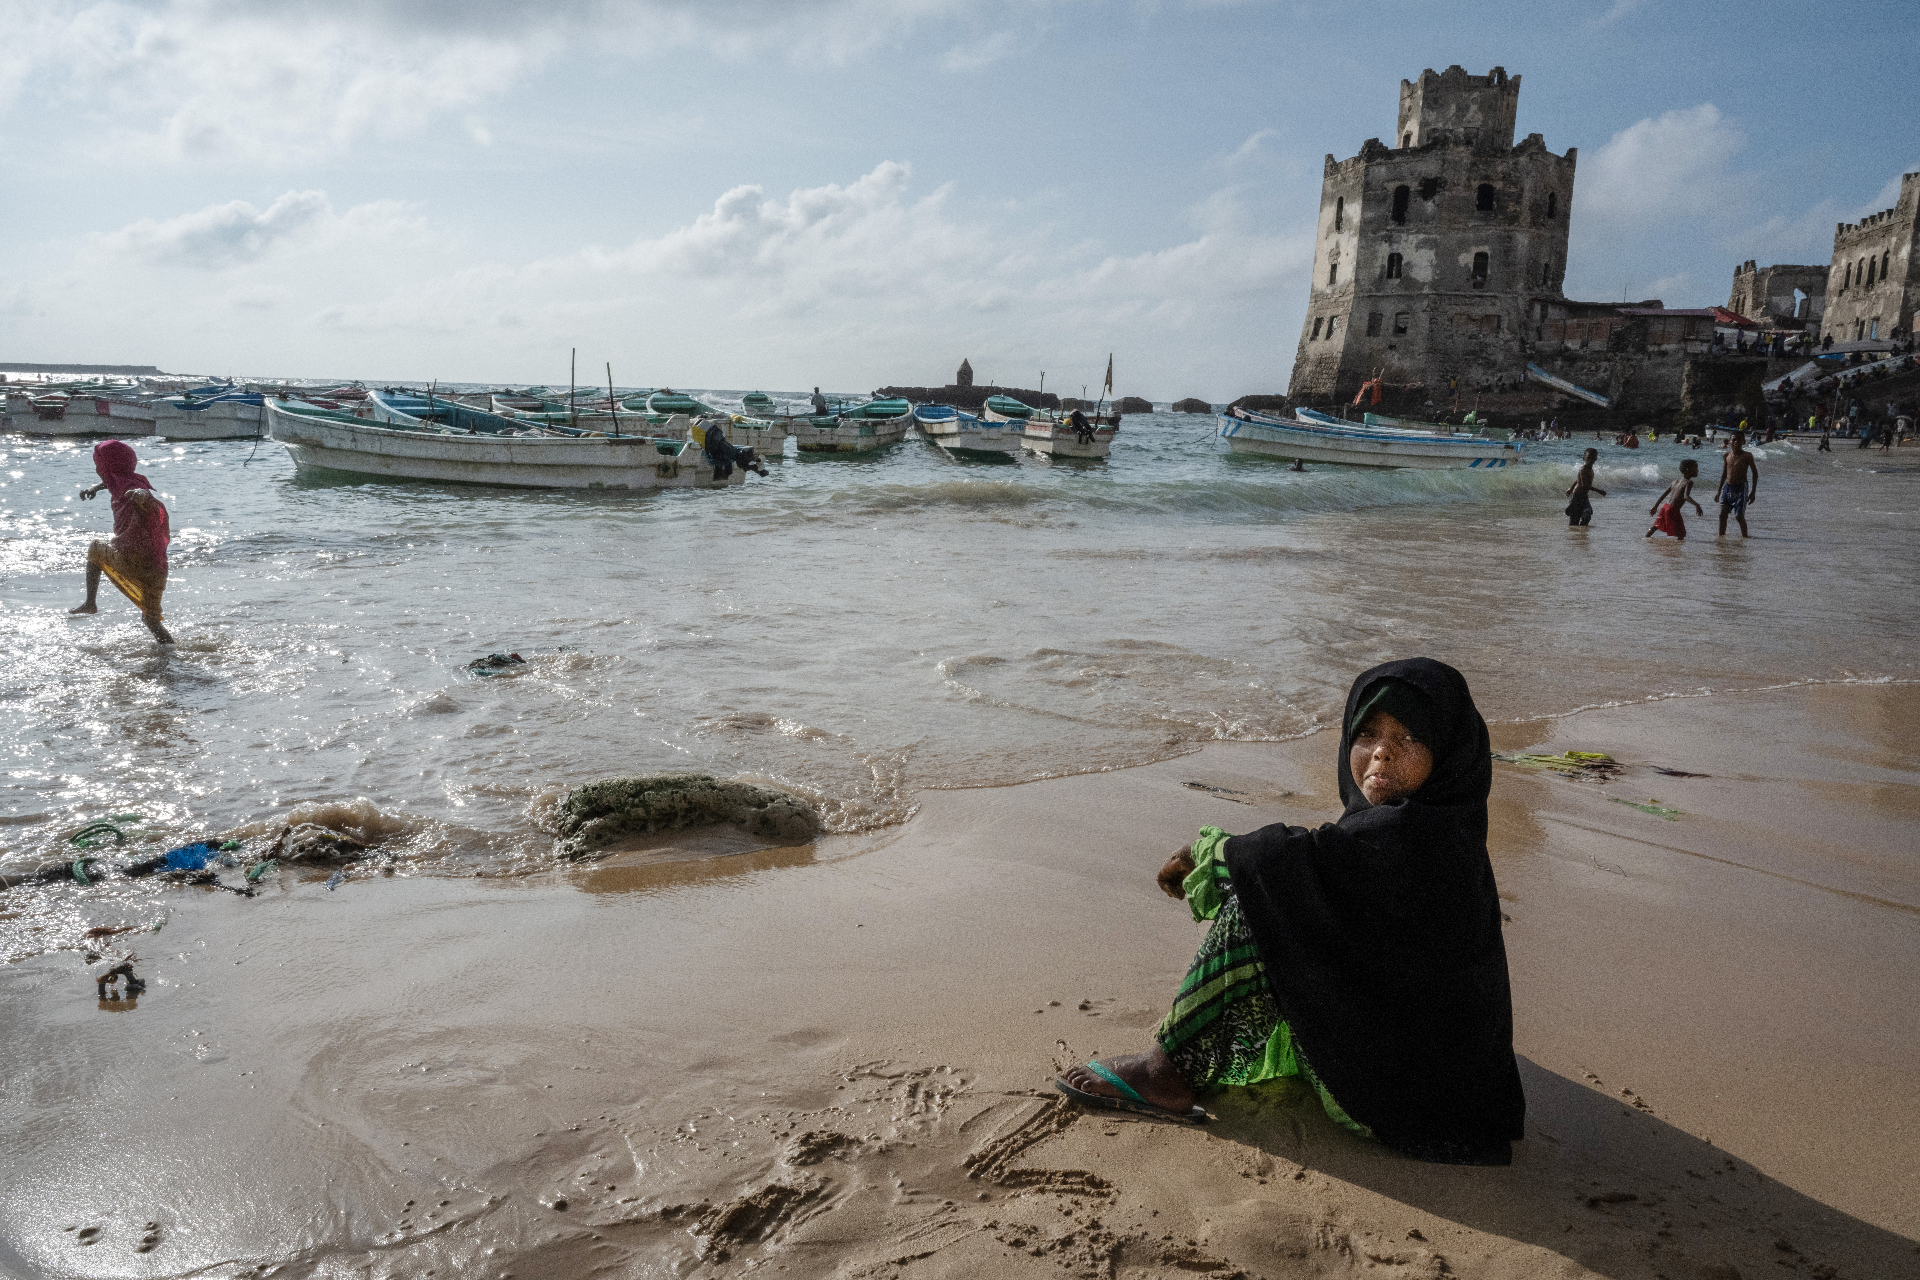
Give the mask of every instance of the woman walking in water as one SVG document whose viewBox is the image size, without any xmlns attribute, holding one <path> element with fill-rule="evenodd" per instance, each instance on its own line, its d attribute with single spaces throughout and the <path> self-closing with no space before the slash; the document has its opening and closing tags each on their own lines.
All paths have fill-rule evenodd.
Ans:
<svg viewBox="0 0 1920 1280">
<path fill-rule="evenodd" d="M 95 445 L 93 459 L 101 484 L 80 490 L 82 500 L 91 500 L 103 489 L 109 490 L 115 526 L 111 542 L 92 541 L 88 553 L 85 602 L 69 613 L 90 614 L 97 613 L 97 593 L 102 572 L 140 610 L 146 626 L 160 644 L 175 643 L 162 621 L 161 601 L 168 575 L 166 551 L 170 538 L 168 511 L 153 492 L 149 480 L 134 470 L 138 461 L 133 449 L 121 440 L 106 440 Z"/>
<path fill-rule="evenodd" d="M 1345 814 L 1315 829 L 1276 824 L 1238 837 L 1209 826 L 1160 871 L 1160 885 L 1213 924 L 1149 1050 L 1087 1063 L 1056 1077 L 1056 1087 L 1082 1104 L 1195 1123 L 1207 1119 L 1197 1100 L 1205 1092 L 1286 1076 L 1303 1077 L 1333 1121 L 1418 1159 L 1457 1164 L 1510 1164 L 1512 1141 L 1522 1137 L 1525 1102 L 1513 1049 L 1510 989 L 1495 881 L 1486 846 L 1491 768 L 1488 733 L 1461 673 L 1433 659 L 1419 658 L 1376 666 L 1354 682 L 1347 700 L 1337 766 Z"/>
</svg>

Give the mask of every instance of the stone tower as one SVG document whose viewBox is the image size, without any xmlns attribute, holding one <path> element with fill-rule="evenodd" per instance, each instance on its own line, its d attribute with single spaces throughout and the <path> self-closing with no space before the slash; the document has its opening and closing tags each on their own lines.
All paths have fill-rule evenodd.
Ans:
<svg viewBox="0 0 1920 1280">
<path fill-rule="evenodd" d="M 1806 322 L 1808 328 L 1817 331 L 1824 308 L 1828 268 L 1823 266 L 1779 264 L 1760 269 L 1755 260 L 1750 259 L 1736 267 L 1727 309 L 1756 321 L 1792 319 Z"/>
<path fill-rule="evenodd" d="M 1826 307 L 1822 322 L 1823 332 L 1842 342 L 1866 339 L 1888 339 L 1893 330 L 1910 331 L 1920 299 L 1920 211 L 1920 172 L 1904 174 L 1895 206 L 1862 219 L 1858 224 L 1837 224 L 1833 255 L 1826 282 Z"/>
<path fill-rule="evenodd" d="M 975 378 L 969 360 L 964 358 L 956 374 L 955 385 L 959 387 L 971 387 Z"/>
<path fill-rule="evenodd" d="M 1548 305 L 1561 301 L 1576 153 L 1551 154 L 1538 133 L 1513 143 L 1520 79 L 1497 66 L 1486 76 L 1467 75 L 1458 65 L 1402 83 L 1394 147 L 1369 138 L 1351 160 L 1326 155 L 1309 305 L 1288 390 L 1295 403 L 1350 399 L 1364 381 L 1382 375 L 1396 405 L 1441 399 L 1450 378 L 1467 389 L 1523 376 L 1528 341 L 1543 338 Z"/>
</svg>

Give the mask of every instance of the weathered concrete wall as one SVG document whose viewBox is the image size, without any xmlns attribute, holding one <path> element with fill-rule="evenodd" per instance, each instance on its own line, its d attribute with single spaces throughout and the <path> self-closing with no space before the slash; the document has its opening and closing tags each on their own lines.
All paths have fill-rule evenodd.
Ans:
<svg viewBox="0 0 1920 1280">
<path fill-rule="evenodd" d="M 1825 266 L 1778 264 L 1762 268 L 1752 259 L 1736 267 L 1727 309 L 1753 320 L 1797 319 L 1816 329 L 1825 308 L 1825 293 L 1829 270 Z M 1805 296 L 1796 298 L 1796 290 Z"/>
<path fill-rule="evenodd" d="M 1916 254 L 1916 237 L 1920 235 L 1920 172 L 1903 174 L 1897 205 L 1854 224 L 1837 224 L 1826 288 L 1827 304 L 1821 330 L 1839 341 L 1889 337 L 1894 328 L 1909 332 L 1920 297 L 1920 263 Z"/>
<path fill-rule="evenodd" d="M 1471 78 L 1454 66 L 1441 76 L 1429 71 L 1402 86 L 1400 137 L 1414 144 L 1391 149 L 1370 138 L 1351 160 L 1326 157 L 1309 307 L 1297 348 L 1289 396 L 1300 403 L 1347 399 L 1374 375 L 1411 392 L 1522 374 L 1527 340 L 1544 324 L 1548 303 L 1560 300 L 1577 152 L 1554 155 L 1536 133 L 1515 146 L 1510 142 L 1519 81 L 1498 68 L 1489 76 Z"/>
</svg>

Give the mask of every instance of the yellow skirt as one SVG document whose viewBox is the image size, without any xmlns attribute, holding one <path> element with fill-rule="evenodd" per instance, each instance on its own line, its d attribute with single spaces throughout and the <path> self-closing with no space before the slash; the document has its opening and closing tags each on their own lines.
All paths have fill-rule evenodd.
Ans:
<svg viewBox="0 0 1920 1280">
<path fill-rule="evenodd" d="M 148 618 L 155 622 L 162 622 L 161 599 L 167 580 L 167 570 L 164 561 L 157 566 L 145 557 L 132 556 L 108 542 L 95 541 L 90 544 L 88 563 L 99 566 L 104 575 Z"/>
</svg>

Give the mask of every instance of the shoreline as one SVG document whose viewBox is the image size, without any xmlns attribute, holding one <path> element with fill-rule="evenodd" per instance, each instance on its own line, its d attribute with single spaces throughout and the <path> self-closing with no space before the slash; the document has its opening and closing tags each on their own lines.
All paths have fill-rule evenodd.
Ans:
<svg viewBox="0 0 1920 1280">
<path fill-rule="evenodd" d="M 1490 726 L 1496 750 L 1606 750 L 1634 766 L 1606 787 L 1497 764 L 1490 841 L 1505 907 L 1529 1130 L 1508 1170 L 1419 1166 L 1343 1133 L 1289 1083 L 1214 1098 L 1215 1123 L 1195 1131 L 1077 1112 L 1053 1100 L 1047 1077 L 1070 1061 L 1143 1043 L 1184 970 L 1200 932 L 1151 882 L 1160 860 L 1200 826 L 1322 821 L 1337 809 L 1324 734 L 1275 743 L 1218 743 L 1150 764 L 995 787 L 919 791 L 916 817 L 878 833 L 670 862 L 656 851 L 513 880 L 422 877 L 291 887 L 250 902 L 183 892 L 142 952 L 151 987 L 128 1017 L 101 1018 L 77 956 L 62 952 L 0 968 L 0 1001 L 20 1033 L 5 1050 L 10 1097 L 0 1116 L 19 1173 L 0 1219 L 0 1272 L 34 1275 L 331 1274 L 340 1266 L 464 1275 L 731 1274 L 761 1264 L 794 1275 L 1315 1274 L 1371 1264 L 1389 1275 L 1754 1277 L 1788 1261 L 1798 1274 L 1865 1277 L 1920 1265 L 1920 1030 L 1920 863 L 1901 843 L 1920 811 L 1920 760 L 1906 743 L 1920 684 L 1838 684 L 1661 700 Z M 1613 800 L 1680 809 L 1672 822 Z"/>
</svg>

